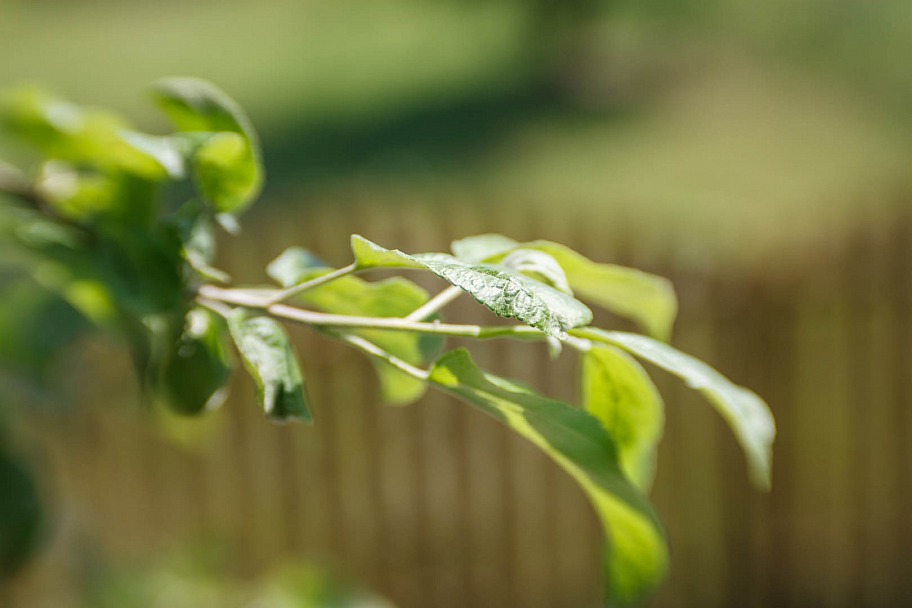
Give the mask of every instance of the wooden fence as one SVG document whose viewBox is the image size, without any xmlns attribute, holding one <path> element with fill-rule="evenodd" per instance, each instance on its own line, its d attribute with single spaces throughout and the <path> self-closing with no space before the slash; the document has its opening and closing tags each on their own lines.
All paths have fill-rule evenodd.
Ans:
<svg viewBox="0 0 912 608">
<path fill-rule="evenodd" d="M 680 292 L 681 308 L 674 344 L 713 363 L 731 378 L 756 390 L 772 404 L 779 427 L 772 494 L 761 494 L 748 487 L 743 456 L 723 421 L 695 393 L 657 373 L 668 410 L 654 499 L 671 535 L 672 567 L 669 580 L 651 606 L 912 606 L 912 380 L 912 218 L 892 212 L 865 214 L 849 233 L 809 244 L 744 272 L 698 264 L 680 253 L 685 237 L 646 252 L 610 222 L 553 218 L 553 214 L 400 204 L 382 208 L 338 200 L 334 205 L 254 222 L 244 240 L 252 246 L 226 250 L 223 264 L 242 281 L 262 281 L 262 266 L 290 243 L 304 243 L 338 266 L 348 262 L 347 235 L 353 232 L 408 251 L 441 250 L 453 237 L 498 230 L 520 239 L 544 237 L 567 243 L 594 259 L 629 263 L 670 277 Z M 224 411 L 188 425 L 201 441 L 174 442 L 127 413 L 136 399 L 126 363 L 104 346 L 89 348 L 87 365 L 106 377 L 89 385 L 71 379 L 77 399 L 93 404 L 65 418 L 45 422 L 58 531 L 43 560 L 23 577 L 16 592 L 22 606 L 65 606 L 78 572 L 72 565 L 90 546 L 124 558 L 167 548 L 180 539 L 216 537 L 240 551 L 244 573 L 256 573 L 285 558 L 323 559 L 340 565 L 402 607 L 585 607 L 598 605 L 601 533 L 587 502 L 571 480 L 533 448 L 490 419 L 448 397 L 432 393 L 407 409 L 380 406 L 371 368 L 358 353 L 294 329 L 316 410 L 313 428 L 271 426 L 257 411 L 250 382 L 238 380 Z M 571 352 L 549 362 L 541 345 L 500 342 L 476 345 L 477 360 L 504 375 L 523 380 L 558 398 L 576 399 L 576 366 Z M 486 314 L 471 302 L 459 300 L 448 316 L 481 322 Z"/>
</svg>

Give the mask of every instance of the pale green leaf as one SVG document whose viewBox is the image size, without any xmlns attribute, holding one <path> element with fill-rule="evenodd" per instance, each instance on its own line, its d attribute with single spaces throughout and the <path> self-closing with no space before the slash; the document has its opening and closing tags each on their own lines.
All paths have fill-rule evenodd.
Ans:
<svg viewBox="0 0 912 608">
<path fill-rule="evenodd" d="M 327 264 L 311 252 L 301 247 L 291 247 L 282 252 L 277 258 L 268 264 L 266 271 L 269 276 L 283 287 L 289 288 L 316 277 L 318 271 L 328 272 L 330 269 Z"/>
<path fill-rule="evenodd" d="M 157 81 L 152 88 L 153 96 L 178 129 L 184 132 L 234 132 L 245 135 L 249 139 L 253 139 L 255 134 L 249 120 L 241 107 L 222 90 L 208 81 L 191 77 L 169 77 Z"/>
<path fill-rule="evenodd" d="M 298 420 L 310 422 L 312 418 L 306 395 L 304 381 L 299 363 L 288 338 L 280 324 L 268 317 L 254 316 L 247 310 L 237 308 L 228 319 L 230 332 L 249 372 L 256 382 L 259 398 L 267 415 L 276 420 Z"/>
<path fill-rule="evenodd" d="M 185 177 L 185 164 L 182 152 L 182 145 L 179 139 L 166 136 L 155 136 L 131 130 L 120 130 L 120 137 L 135 149 L 144 153 L 157 161 L 161 167 L 165 169 L 170 177 L 178 179 Z"/>
<path fill-rule="evenodd" d="M 575 335 L 615 346 L 681 377 L 690 387 L 700 391 L 716 408 L 731 427 L 746 454 L 751 480 L 759 487 L 767 489 L 771 486 L 772 447 L 776 432 L 774 420 L 767 404 L 756 394 L 745 388 L 735 385 L 707 364 L 668 345 L 641 335 L 622 332 L 610 332 L 592 328 L 585 328 L 574 331 Z"/>
<path fill-rule="evenodd" d="M 263 172 L 258 139 L 249 120 L 239 106 L 225 93 L 210 83 L 192 78 L 168 78 L 158 82 L 154 89 L 156 100 L 182 133 L 186 133 L 184 154 L 189 158 L 195 182 L 201 193 L 218 213 L 238 213 L 251 204 L 262 188 Z"/>
<path fill-rule="evenodd" d="M 434 253 L 410 255 L 398 251 L 385 249 L 354 234 L 352 238 L 352 248 L 359 267 L 395 267 L 424 268 L 470 294 L 480 303 L 502 317 L 516 319 L 540 330 L 549 336 L 559 338 L 569 329 L 588 324 L 592 318 L 592 312 L 579 301 L 551 287 L 505 267 L 479 264 L 469 264 L 449 255 Z"/>
<path fill-rule="evenodd" d="M 642 490 L 647 493 L 651 486 L 655 469 L 656 449 L 662 433 L 664 422 L 664 411 L 662 399 L 653 383 L 643 368 L 627 354 L 614 348 L 596 345 L 584 353 L 582 360 L 582 398 L 585 409 L 600 420 L 618 446 L 622 470 Z"/>
<path fill-rule="evenodd" d="M 605 558 L 607 582 L 606 606 L 633 606 L 644 600 L 664 578 L 667 570 L 668 550 L 662 525 L 645 495 L 629 482 L 620 467 L 617 445 L 596 418 L 585 412 L 564 403 L 546 398 L 524 387 L 480 371 L 465 350 L 456 350 L 445 355 L 432 368 L 429 381 L 493 416 L 536 445 L 552 458 L 576 480 L 588 496 L 609 538 Z"/>
<path fill-rule="evenodd" d="M 573 292 L 568 282 L 566 274 L 558 262 L 550 255 L 541 251 L 520 248 L 511 252 L 502 260 L 501 264 L 534 279 L 547 284 L 562 292 L 572 296 Z"/>
<path fill-rule="evenodd" d="M 666 279 L 637 270 L 611 264 L 596 263 L 562 245 L 546 241 L 535 241 L 522 246 L 546 252 L 555 258 L 565 271 L 570 285 L 578 296 L 591 301 L 617 314 L 634 320 L 649 334 L 659 339 L 668 340 L 677 312 L 677 300 L 671 283 Z"/>
<path fill-rule="evenodd" d="M 478 263 L 491 260 L 497 256 L 507 253 L 520 246 L 520 243 L 508 237 L 492 233 L 463 238 L 452 242 L 451 247 L 454 256 L 464 261 L 472 263 Z"/>
</svg>

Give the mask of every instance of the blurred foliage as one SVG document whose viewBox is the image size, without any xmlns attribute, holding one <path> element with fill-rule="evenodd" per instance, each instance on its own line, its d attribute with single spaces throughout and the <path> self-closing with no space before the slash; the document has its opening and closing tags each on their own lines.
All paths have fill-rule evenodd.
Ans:
<svg viewBox="0 0 912 608">
<path fill-rule="evenodd" d="M 322 568 L 300 564 L 288 564 L 274 568 L 267 574 L 254 580 L 234 576 L 224 557 L 217 556 L 211 548 L 198 548 L 193 550 L 183 550 L 148 563 L 127 566 L 99 565 L 87 581 L 80 605 L 90 608 L 120 608 L 126 606 L 140 606 L 144 608 L 197 608 L 203 606 L 217 606 L 221 608 L 393 608 L 388 602 L 348 580 Z"/>
<path fill-rule="evenodd" d="M 29 470 L 10 452 L 4 442 L 0 442 L 0 502 L 0 592 L 8 578 L 15 574 L 33 554 L 43 531 L 43 512 L 36 484 Z"/>
</svg>

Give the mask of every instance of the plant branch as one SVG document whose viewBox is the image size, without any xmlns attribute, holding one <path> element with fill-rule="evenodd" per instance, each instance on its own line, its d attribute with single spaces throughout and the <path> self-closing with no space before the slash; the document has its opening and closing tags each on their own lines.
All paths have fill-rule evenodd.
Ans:
<svg viewBox="0 0 912 608">
<path fill-rule="evenodd" d="M 272 297 L 264 297 L 254 292 L 237 289 L 227 289 L 211 285 L 204 285 L 199 288 L 197 302 L 224 315 L 225 304 L 264 310 L 274 317 L 300 323 L 320 329 L 368 329 L 398 331 L 478 339 L 510 338 L 524 340 L 544 340 L 548 337 L 538 329 L 525 325 L 487 326 L 433 322 L 412 321 L 407 318 L 350 316 L 313 311 L 282 304 L 271 304 Z M 560 340 L 580 352 L 588 351 L 592 343 L 584 338 L 567 335 Z"/>
<path fill-rule="evenodd" d="M 502 326 L 486 326 L 410 321 L 402 318 L 382 317 L 367 317 L 331 314 L 302 309 L 282 304 L 269 304 L 269 299 L 249 291 L 222 288 L 211 285 L 204 285 L 198 289 L 198 300 L 202 303 L 212 301 L 264 310 L 273 316 L 284 319 L 322 328 L 367 329 L 394 330 L 418 333 L 482 339 L 509 337 L 522 339 L 543 340 L 546 336 L 540 330 L 524 325 Z"/>
<path fill-rule="evenodd" d="M 458 287 L 451 285 L 426 302 L 426 303 L 405 317 L 404 319 L 410 321 L 423 321 L 436 312 L 440 310 L 460 296 L 464 291 Z"/>
<path fill-rule="evenodd" d="M 339 278 L 356 272 L 358 269 L 357 263 L 353 263 L 349 265 L 308 281 L 283 290 L 279 292 L 272 297 L 264 300 L 264 304 L 268 306 L 279 303 L 298 294 L 302 293 L 330 282 Z"/>
</svg>

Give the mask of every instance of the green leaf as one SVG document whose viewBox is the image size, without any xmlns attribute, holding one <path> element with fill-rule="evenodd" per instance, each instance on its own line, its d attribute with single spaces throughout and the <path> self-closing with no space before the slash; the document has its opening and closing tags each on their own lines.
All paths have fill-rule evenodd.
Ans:
<svg viewBox="0 0 912 608">
<path fill-rule="evenodd" d="M 747 389 L 734 384 L 704 362 L 681 352 L 668 345 L 641 335 L 622 332 L 610 332 L 592 328 L 585 328 L 572 332 L 577 336 L 605 343 L 622 349 L 680 377 L 691 387 L 703 393 L 729 424 L 746 454 L 750 477 L 754 484 L 763 489 L 769 489 L 771 485 L 772 447 L 776 432 L 774 420 L 768 406 L 759 396 Z"/>
<path fill-rule="evenodd" d="M 225 93 L 210 83 L 194 78 L 169 78 L 159 81 L 154 88 L 154 95 L 163 110 L 185 136 L 185 154 L 189 159 L 194 179 L 199 191 L 218 213 L 238 213 L 251 204 L 262 188 L 263 172 L 258 138 L 249 120 L 239 106 Z"/>
<path fill-rule="evenodd" d="M 125 129 L 120 131 L 120 137 L 135 149 L 144 153 L 157 161 L 159 165 L 165 169 L 170 177 L 174 179 L 184 178 L 186 170 L 184 159 L 182 155 L 183 142 L 178 138 L 167 136 L 156 136 Z"/>
<path fill-rule="evenodd" d="M 281 421 L 290 420 L 313 421 L 305 391 L 304 380 L 299 363 L 288 338 L 280 324 L 268 317 L 252 317 L 247 310 L 237 309 L 229 316 L 228 324 L 231 335 L 258 389 L 258 395 L 266 413 L 270 418 Z"/>
<path fill-rule="evenodd" d="M 582 398 L 585 409 L 601 421 L 618 446 L 622 470 L 645 493 L 651 487 L 655 468 L 656 450 L 664 425 L 664 412 L 662 399 L 648 375 L 638 363 L 627 354 L 612 347 L 594 346 L 584 353 L 582 361 Z"/>
<path fill-rule="evenodd" d="M 184 132 L 234 132 L 245 135 L 249 139 L 254 139 L 254 132 L 246 115 L 239 105 L 222 90 L 208 81 L 191 77 L 171 77 L 158 80 L 153 86 L 153 96 L 178 129 Z"/>
<path fill-rule="evenodd" d="M 579 301 L 551 287 L 505 267 L 466 263 L 450 255 L 434 253 L 409 255 L 396 250 L 387 250 L 355 234 L 352 238 L 352 248 L 359 268 L 389 267 L 424 268 L 473 296 L 476 300 L 499 316 L 516 319 L 540 330 L 549 336 L 559 338 L 569 329 L 588 324 L 592 318 L 592 312 Z"/>
<path fill-rule="evenodd" d="M 368 282 L 353 276 L 346 276 L 296 296 L 295 301 L 323 311 L 337 314 L 379 317 L 403 317 L 427 302 L 429 295 L 423 288 L 401 277 L 396 277 L 376 282 Z M 444 341 L 440 336 L 387 331 L 357 330 L 350 333 L 360 336 L 399 358 L 413 365 L 425 365 L 438 353 Z M 289 248 L 267 266 L 267 273 L 284 287 L 289 287 L 318 277 L 332 270 L 310 252 L 301 248 Z M 426 383 L 411 377 L 382 360 L 372 360 L 381 382 L 381 396 L 385 402 L 398 405 L 408 404 L 418 399 L 426 391 Z"/>
<path fill-rule="evenodd" d="M 287 249 L 268 265 L 266 269 L 267 274 L 284 288 L 289 288 L 316 277 L 321 273 L 330 271 L 330 267 L 312 252 L 300 247 L 292 247 Z"/>
<path fill-rule="evenodd" d="M 605 561 L 607 579 L 606 606 L 632 606 L 644 600 L 663 579 L 667 571 L 668 551 L 662 526 L 649 500 L 626 478 L 620 467 L 618 447 L 597 419 L 585 412 L 564 403 L 546 398 L 524 387 L 481 371 L 463 349 L 445 354 L 432 368 L 429 379 L 433 383 L 493 416 L 542 449 L 573 477 L 587 494 L 609 537 Z"/>
<path fill-rule="evenodd" d="M 218 408 L 227 396 L 227 386 L 233 367 L 232 359 L 226 340 L 227 329 L 222 319 L 206 309 L 194 308 L 187 314 L 185 328 L 180 338 L 173 343 L 160 372 L 159 387 L 168 404 L 178 413 L 193 415 Z"/>
<path fill-rule="evenodd" d="M 461 260 L 472 263 L 478 263 L 490 260 L 501 254 L 505 254 L 520 246 L 519 242 L 499 234 L 488 233 L 464 238 L 451 242 L 451 249 L 454 255 Z"/>
<path fill-rule="evenodd" d="M 407 254 L 398 250 L 390 250 L 378 245 L 359 235 L 351 235 L 351 247 L 357 264 L 360 269 L 381 268 L 401 268 L 424 269 L 423 264 Z"/>
<path fill-rule="evenodd" d="M 497 234 L 484 234 L 459 240 L 451 243 L 455 256 L 469 262 L 501 263 L 514 250 L 534 250 L 548 254 L 562 267 L 570 287 L 577 296 L 595 303 L 619 315 L 633 320 L 652 336 L 665 341 L 669 338 L 677 311 L 677 300 L 671 283 L 666 279 L 634 269 L 610 264 L 596 263 L 561 244 L 543 240 L 521 243 Z"/>
</svg>

